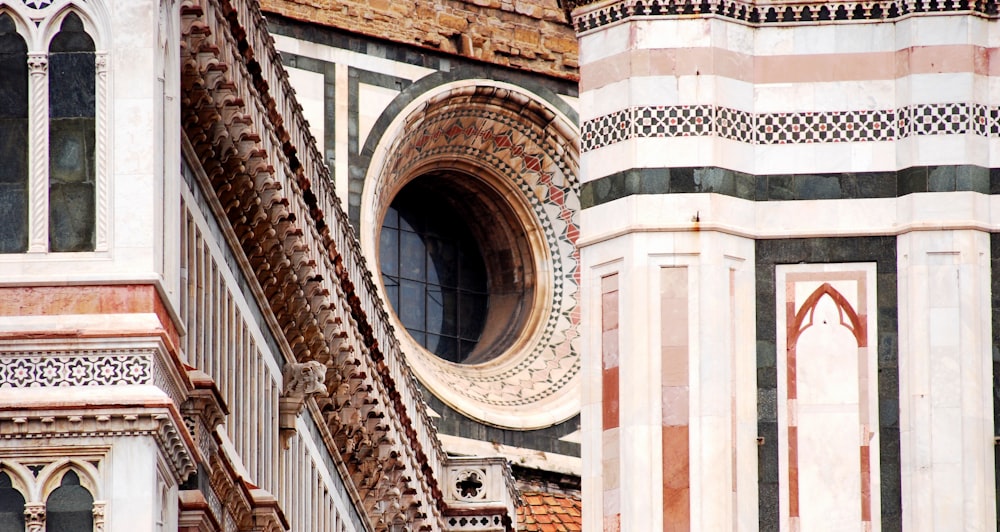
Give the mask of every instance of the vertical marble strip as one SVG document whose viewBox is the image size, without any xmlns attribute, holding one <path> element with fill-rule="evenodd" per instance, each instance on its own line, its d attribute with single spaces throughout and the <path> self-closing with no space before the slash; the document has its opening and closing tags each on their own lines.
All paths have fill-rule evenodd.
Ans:
<svg viewBox="0 0 1000 532">
<path fill-rule="evenodd" d="M 108 191 L 110 180 L 108 165 L 108 146 L 110 142 L 108 130 L 108 118 L 110 103 L 107 96 L 108 72 L 108 52 L 97 52 L 95 56 L 96 82 L 96 170 L 95 174 L 96 198 L 95 251 L 107 251 L 109 247 L 109 195 Z"/>
<path fill-rule="evenodd" d="M 793 342 L 799 333 L 795 320 L 787 319 L 796 315 L 794 282 L 785 282 L 786 323 L 787 347 L 786 373 L 787 439 L 789 508 L 790 527 L 794 530 L 798 530 L 800 513 L 799 500 L 798 440 L 796 399 L 797 395 L 796 352 Z"/>
<path fill-rule="evenodd" d="M 29 100 L 30 111 L 30 173 L 29 194 L 30 198 L 29 223 L 29 252 L 45 253 L 48 249 L 48 128 L 48 61 L 46 53 L 31 53 L 28 57 L 31 96 Z"/>
<path fill-rule="evenodd" d="M 675 531 L 690 530 L 691 522 L 690 495 L 689 392 L 689 366 L 688 269 L 684 267 L 666 267 L 661 269 L 662 429 L 663 465 L 663 526 L 665 531 Z"/>
<path fill-rule="evenodd" d="M 731 507 L 734 516 L 732 520 L 732 530 L 737 532 L 740 520 L 736 516 L 739 511 L 738 476 L 738 417 L 737 394 L 738 387 L 737 372 L 737 355 L 736 344 L 737 332 L 736 328 L 737 316 L 736 287 L 736 272 L 735 268 L 730 267 L 728 273 L 729 320 L 730 324 L 729 336 L 732 340 L 729 344 L 730 352 L 730 420 L 731 464 L 731 488 L 732 492 Z"/>
<path fill-rule="evenodd" d="M 619 279 L 617 273 L 606 276 L 601 279 L 601 319 L 602 399 L 602 465 L 604 518 L 603 529 L 609 532 L 619 532 L 621 518 L 619 432 L 620 421 L 619 408 L 620 391 L 619 384 Z"/>
</svg>

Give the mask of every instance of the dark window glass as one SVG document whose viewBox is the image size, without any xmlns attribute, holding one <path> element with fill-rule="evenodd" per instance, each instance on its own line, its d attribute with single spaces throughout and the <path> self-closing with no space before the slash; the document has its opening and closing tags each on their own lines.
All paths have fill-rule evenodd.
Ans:
<svg viewBox="0 0 1000 532">
<path fill-rule="evenodd" d="M 14 253 L 27 251 L 28 245 L 28 78 L 27 47 L 22 37 L 16 33 L 14 22 L 9 15 L 3 13 L 0 17 L 0 253 Z"/>
<path fill-rule="evenodd" d="M 11 480 L 8 474 L 4 472 L 0 472 L 0 531 L 25 531 L 24 510 L 25 500 L 22 494 L 12 486 Z"/>
<path fill-rule="evenodd" d="M 414 340 L 440 357 L 453 362 L 462 363 L 475 348 L 483 330 L 489 301 L 486 269 L 478 244 L 462 218 L 447 201 L 425 189 L 406 187 L 395 198 L 386 215 L 380 235 L 380 268 L 389 301 L 403 325 Z"/>
<path fill-rule="evenodd" d="M 69 471 L 63 476 L 60 486 L 50 494 L 46 503 L 46 532 L 87 532 L 93 530 L 93 497 L 87 489 L 80 485 L 79 477 L 74 471 Z"/>
<path fill-rule="evenodd" d="M 93 251 L 95 244 L 95 191 L 96 181 L 95 158 L 95 89 L 96 75 L 94 42 L 85 31 L 78 15 L 70 13 L 49 46 L 49 99 L 50 109 L 49 154 L 49 240 L 51 251 Z"/>
</svg>

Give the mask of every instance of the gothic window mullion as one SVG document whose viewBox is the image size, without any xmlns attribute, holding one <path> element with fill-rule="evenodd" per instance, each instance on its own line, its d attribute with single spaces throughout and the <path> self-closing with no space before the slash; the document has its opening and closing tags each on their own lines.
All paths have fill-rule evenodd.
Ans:
<svg viewBox="0 0 1000 532">
<path fill-rule="evenodd" d="M 28 59 L 30 78 L 30 95 L 29 104 L 31 117 L 29 127 L 31 134 L 29 141 L 30 149 L 30 193 L 29 226 L 30 238 L 28 252 L 48 252 L 49 181 L 48 172 L 49 144 L 49 126 L 48 53 L 30 53 Z"/>
<path fill-rule="evenodd" d="M 109 222 L 108 209 L 109 203 L 107 187 L 108 163 L 108 115 L 109 103 L 107 99 L 108 71 L 108 52 L 104 51 L 95 52 L 96 89 L 95 116 L 96 137 L 95 142 L 96 155 L 95 168 L 96 206 L 95 251 L 106 251 L 108 247 Z"/>
</svg>

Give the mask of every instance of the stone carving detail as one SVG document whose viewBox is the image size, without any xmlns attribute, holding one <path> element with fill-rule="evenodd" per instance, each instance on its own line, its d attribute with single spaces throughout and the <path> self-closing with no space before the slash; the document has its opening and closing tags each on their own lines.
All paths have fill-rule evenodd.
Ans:
<svg viewBox="0 0 1000 532">
<path fill-rule="evenodd" d="M 283 446 L 287 449 L 289 439 L 295 432 L 295 420 L 301 412 L 308 397 L 317 394 L 326 394 L 327 390 L 325 383 L 327 366 L 316 360 L 302 363 L 286 363 L 283 374 L 283 392 L 279 404 L 279 429 Z"/>
<path fill-rule="evenodd" d="M 286 364 L 283 375 L 283 397 L 304 397 L 313 394 L 327 392 L 324 383 L 326 375 L 326 366 L 322 363 L 315 360 L 303 363 L 290 363 Z"/>
<path fill-rule="evenodd" d="M 26 503 L 24 512 L 26 528 L 27 532 L 40 532 L 44 531 L 45 525 L 45 518 L 46 516 L 44 503 Z"/>
<path fill-rule="evenodd" d="M 486 475 L 484 470 L 478 469 L 468 469 L 458 472 L 456 476 L 455 489 L 456 495 L 459 499 L 466 500 L 484 500 L 486 495 L 485 482 Z"/>
<path fill-rule="evenodd" d="M 93 526 L 94 524 L 93 532 L 104 532 L 105 528 L 105 510 L 106 502 L 102 501 L 95 501 L 93 504 Z"/>
<path fill-rule="evenodd" d="M 149 354 L 100 354 L 84 356 L 13 356 L 0 358 L 0 387 L 20 388 L 31 387 L 81 386 L 136 384 L 151 384 L 153 380 L 153 360 Z"/>
<path fill-rule="evenodd" d="M 47 73 L 48 61 L 47 53 L 30 53 L 28 56 L 28 65 L 30 74 L 34 75 L 41 74 L 43 75 Z"/>
</svg>

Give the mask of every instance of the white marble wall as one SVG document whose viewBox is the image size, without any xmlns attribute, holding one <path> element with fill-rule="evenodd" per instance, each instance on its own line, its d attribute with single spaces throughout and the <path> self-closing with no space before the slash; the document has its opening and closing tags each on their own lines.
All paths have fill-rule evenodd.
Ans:
<svg viewBox="0 0 1000 532">
<path fill-rule="evenodd" d="M 583 412 L 583 494 L 586 501 L 601 501 L 601 462 L 609 451 L 620 455 L 621 530 L 656 530 L 664 527 L 665 511 L 662 462 L 663 455 L 661 435 L 668 420 L 665 411 L 676 398 L 662 396 L 663 360 L 661 353 L 662 319 L 688 319 L 687 421 L 688 425 L 689 501 L 686 517 L 692 530 L 755 530 L 757 526 L 756 475 L 756 406 L 753 283 L 754 272 L 753 241 L 716 232 L 660 232 L 631 234 L 583 247 L 583 329 L 587 340 L 582 355 L 586 378 Z M 600 315 L 600 278 L 612 272 L 620 272 L 620 441 L 618 450 L 602 447 L 600 384 Z M 660 285 L 662 268 L 687 268 L 687 309 L 664 308 L 660 295 L 669 289 Z M 584 529 L 601 530 L 601 508 L 589 503 L 584 505 Z"/>
<path fill-rule="evenodd" d="M 972 230 L 912 232 L 898 238 L 900 411 L 900 432 L 904 526 L 908 530 L 996 530 L 994 471 L 990 302 L 990 242 L 988 233 Z"/>
</svg>

